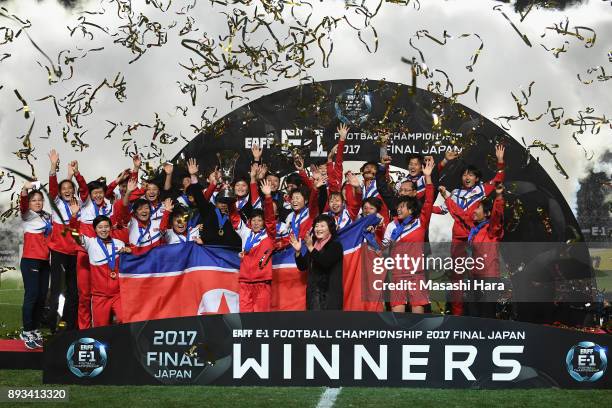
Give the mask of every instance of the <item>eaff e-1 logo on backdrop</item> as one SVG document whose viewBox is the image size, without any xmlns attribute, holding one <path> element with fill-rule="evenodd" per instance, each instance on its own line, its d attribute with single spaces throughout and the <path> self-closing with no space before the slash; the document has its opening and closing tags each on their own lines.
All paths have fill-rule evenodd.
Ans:
<svg viewBox="0 0 612 408">
<path fill-rule="evenodd" d="M 67 363 L 68 367 L 73 374 L 81 379 L 85 377 L 92 378 L 97 376 L 103 371 L 106 366 L 108 358 L 106 348 L 104 344 L 92 338 L 81 338 L 70 345 L 66 354 Z"/>
<path fill-rule="evenodd" d="M 607 350 L 599 345 L 592 342 L 584 341 L 575 345 L 569 350 L 566 358 L 567 370 L 571 377 L 577 381 L 582 382 L 594 382 L 600 379 L 606 371 L 607 367 Z"/>
</svg>

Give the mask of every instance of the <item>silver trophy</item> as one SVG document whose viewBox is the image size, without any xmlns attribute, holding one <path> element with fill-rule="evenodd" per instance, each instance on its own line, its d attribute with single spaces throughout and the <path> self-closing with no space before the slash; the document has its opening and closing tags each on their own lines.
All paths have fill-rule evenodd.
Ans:
<svg viewBox="0 0 612 408">
<path fill-rule="evenodd" d="M 230 203 L 236 200 L 236 197 L 232 188 L 231 185 L 234 179 L 235 169 L 236 164 L 240 154 L 230 150 L 225 150 L 218 153 L 217 154 L 219 162 L 219 170 L 221 174 L 221 188 L 217 196 L 217 200 L 223 203 Z"/>
</svg>

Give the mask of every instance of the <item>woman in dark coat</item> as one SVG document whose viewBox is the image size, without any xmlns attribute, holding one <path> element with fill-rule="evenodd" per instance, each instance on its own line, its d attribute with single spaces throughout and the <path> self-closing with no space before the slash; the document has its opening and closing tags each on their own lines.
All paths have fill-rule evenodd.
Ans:
<svg viewBox="0 0 612 408">
<path fill-rule="evenodd" d="M 343 263 L 343 249 L 341 244 L 335 240 L 336 234 L 336 225 L 334 219 L 325 214 L 317 217 L 313 223 L 312 233 L 306 236 L 303 241 L 292 235 L 290 239 L 295 252 L 296 265 L 300 271 L 307 271 L 308 275 L 307 282 L 306 302 L 308 310 L 343 310 L 343 289 L 342 285 Z"/>
</svg>

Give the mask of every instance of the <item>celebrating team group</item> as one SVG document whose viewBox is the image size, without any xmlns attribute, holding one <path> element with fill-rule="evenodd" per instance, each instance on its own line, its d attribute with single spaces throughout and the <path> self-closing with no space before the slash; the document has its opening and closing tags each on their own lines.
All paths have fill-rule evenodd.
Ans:
<svg viewBox="0 0 612 408">
<path fill-rule="evenodd" d="M 376 216 L 376 223 L 363 231 L 363 243 L 373 251 L 400 250 L 400 243 L 423 246 L 428 240 L 428 230 L 432 214 L 449 214 L 453 217 L 451 257 L 477 252 L 481 243 L 487 260 L 480 277 L 493 280 L 499 278 L 499 259 L 495 245 L 503 238 L 504 145 L 496 145 L 497 171 L 491 180 L 484 181 L 480 170 L 470 164 L 461 169 L 461 186 L 451 192 L 438 185 L 439 176 L 459 154 L 448 149 L 443 160 L 436 164 L 432 157 L 413 154 L 397 165 L 408 169 L 408 174 L 393 183 L 390 176 L 391 157 L 385 155 L 361 165 L 360 175 L 343 169 L 344 145 L 349 129 L 343 124 L 337 128 L 338 141 L 326 160 L 306 166 L 303 156 L 294 155 L 295 172 L 283 177 L 262 160 L 262 149 L 255 145 L 249 174 L 237 175 L 229 185 L 217 167 L 202 178 L 196 158 L 187 159 L 185 170 L 166 162 L 159 176 L 141 178 L 141 157 L 133 156 L 133 168 L 122 171 L 108 186 L 103 177 L 88 183 L 80 172 L 77 160 L 68 162 L 66 178 L 58 177 L 60 157 L 54 149 L 49 153 L 50 165 L 47 200 L 38 181 L 25 182 L 20 197 L 20 209 L 24 233 L 23 252 L 20 266 L 24 284 L 23 323 L 22 339 L 28 348 L 42 347 L 41 326 L 44 322 L 55 332 L 60 318 L 67 329 L 83 329 L 122 321 L 119 272 L 120 254 L 127 253 L 138 256 L 156 256 L 153 248 L 163 245 L 182 245 L 191 242 L 201 245 L 219 245 L 237 249 L 239 257 L 240 312 L 269 311 L 272 297 L 272 253 L 292 246 L 299 273 L 307 273 L 306 306 L 308 310 L 341 310 L 343 306 L 343 247 L 336 239 L 337 233 L 361 217 Z M 495 317 L 494 303 L 486 302 L 464 303 L 462 292 L 456 292 L 448 298 L 451 313 Z M 388 305 L 397 313 L 408 308 L 414 313 L 423 313 L 429 303 L 427 290 L 417 290 L 391 299 Z M 406 276 L 392 276 L 392 280 L 424 280 L 423 270 Z M 445 199 L 442 205 L 434 206 L 437 191 Z M 62 313 L 57 313 L 62 292 L 65 296 Z M 455 273 L 450 280 L 460 280 L 464 277 Z"/>
</svg>

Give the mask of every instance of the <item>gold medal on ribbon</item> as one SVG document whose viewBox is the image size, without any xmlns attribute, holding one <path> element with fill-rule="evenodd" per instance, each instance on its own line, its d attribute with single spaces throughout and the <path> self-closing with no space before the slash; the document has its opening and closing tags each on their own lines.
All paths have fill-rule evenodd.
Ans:
<svg viewBox="0 0 612 408">
<path fill-rule="evenodd" d="M 220 228 L 218 232 L 219 236 L 223 236 L 224 235 L 224 231 L 221 229 Z"/>
<path fill-rule="evenodd" d="M 110 275 L 111 279 L 116 279 L 117 275 L 115 271 L 111 271 Z"/>
</svg>

